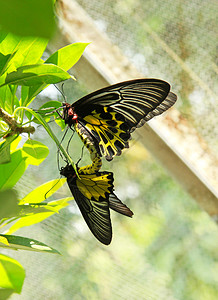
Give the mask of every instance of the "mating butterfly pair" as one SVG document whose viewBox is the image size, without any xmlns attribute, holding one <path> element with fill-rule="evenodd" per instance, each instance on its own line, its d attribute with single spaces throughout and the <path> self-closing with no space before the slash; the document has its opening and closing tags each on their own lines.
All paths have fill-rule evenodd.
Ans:
<svg viewBox="0 0 218 300">
<path fill-rule="evenodd" d="M 67 103 L 63 103 L 63 113 L 62 117 L 67 125 L 71 128 L 73 126 L 90 152 L 93 163 L 86 174 L 78 170 L 80 178 L 77 177 L 72 167 L 68 165 L 61 170 L 61 174 L 67 177 L 67 181 L 72 193 L 89 228 L 99 241 L 105 244 L 110 244 L 112 233 L 109 209 L 110 208 L 129 216 L 132 216 L 132 212 L 117 198 L 113 192 L 113 174 L 108 172 L 98 172 L 101 165 L 100 157 L 103 155 L 108 161 L 112 160 L 114 156 L 120 155 L 123 149 L 129 147 L 128 142 L 133 131 L 154 117 L 161 114 L 172 106 L 176 102 L 177 97 L 174 93 L 170 92 L 170 86 L 167 82 L 156 79 L 138 79 L 124 82 L 123 82 L 98 90 L 80 99 L 71 105 Z M 95 159 L 100 163 L 96 169 Z M 97 171 L 92 174 L 89 171 L 93 169 Z M 117 207 L 121 208 L 121 212 Z M 123 210 L 125 207 L 125 214 Z"/>
</svg>

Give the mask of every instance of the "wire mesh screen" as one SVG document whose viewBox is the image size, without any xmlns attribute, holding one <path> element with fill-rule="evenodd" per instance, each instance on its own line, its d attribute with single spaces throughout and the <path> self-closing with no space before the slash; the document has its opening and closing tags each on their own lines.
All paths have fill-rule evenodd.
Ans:
<svg viewBox="0 0 218 300">
<path fill-rule="evenodd" d="M 21 252 L 12 255 L 25 266 L 27 276 L 21 296 L 14 295 L 10 299 L 45 299 L 60 300 L 100 299 L 191 300 L 217 300 L 218 284 L 217 244 L 218 230 L 212 219 L 204 212 L 196 204 L 153 158 L 139 142 L 133 139 L 129 149 L 110 163 L 104 161 L 103 170 L 113 171 L 115 179 L 115 193 L 135 212 L 132 219 L 117 214 L 112 212 L 113 236 L 112 244 L 107 247 L 102 245 L 92 236 L 74 203 L 56 215 L 21 233 L 41 241 L 59 250 L 62 256 L 48 254 Z M 213 94 L 215 94 L 215 1 L 137 1 L 133 0 L 105 1 L 78 1 L 95 21 L 97 26 L 106 33 L 122 50 L 145 76 L 162 78 L 172 83 L 179 96 L 178 108 L 198 129 L 200 133 L 208 142 L 215 152 L 217 148 L 217 144 L 215 128 L 217 107 Z M 22 178 L 17 187 L 24 194 L 29 192 L 29 186 L 35 187 L 48 180 L 59 177 L 59 173 L 56 164 L 56 149 L 48 144 L 51 151 L 48 159 L 38 169 L 30 169 L 26 177 Z M 65 84 L 68 101 L 72 102 L 87 92 L 85 86 Z M 75 161 L 81 156 L 82 145 L 78 137 L 74 137 L 70 149 L 70 153 Z M 85 150 L 81 165 L 90 163 L 89 155 Z M 66 185 L 60 192 L 59 197 L 71 194 Z M 48 143 L 45 132 L 38 131 L 43 143 Z"/>
<path fill-rule="evenodd" d="M 216 118 L 218 111 L 216 103 L 217 87 L 216 81 L 218 72 L 217 65 L 217 32 L 216 25 L 218 6 L 216 1 L 159 1 L 130 1 L 111 1 L 107 0 L 101 1 L 95 1 L 79 0 L 78 2 L 96 22 L 96 26 L 107 34 L 113 42 L 119 46 L 123 52 L 145 76 L 162 78 L 172 83 L 174 88 L 177 92 L 180 100 L 177 105 L 181 112 L 197 127 L 199 132 L 206 139 L 213 151 L 217 153 L 217 140 L 213 137 L 218 136 L 216 122 Z"/>
</svg>

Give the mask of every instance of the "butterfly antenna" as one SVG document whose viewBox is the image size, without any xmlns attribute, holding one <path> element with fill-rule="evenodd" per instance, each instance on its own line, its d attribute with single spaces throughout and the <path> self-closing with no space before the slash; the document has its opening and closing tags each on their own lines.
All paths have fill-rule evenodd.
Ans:
<svg viewBox="0 0 218 300">
<path fill-rule="evenodd" d="M 78 167 L 79 162 L 82 160 L 84 151 L 85 145 L 82 146 L 81 156 L 79 160 L 77 161 L 76 166 Z"/>
<path fill-rule="evenodd" d="M 62 153 L 61 153 L 59 148 L 58 147 L 57 156 L 57 162 L 59 172 L 61 168 L 60 167 L 60 161 L 59 157 L 61 157 L 63 161 L 65 161 L 67 163 L 69 162 L 66 160 L 67 159 L 63 157 Z"/>
<path fill-rule="evenodd" d="M 46 124 L 52 123 L 56 120 L 51 120 L 45 123 L 48 123 Z M 40 124 L 39 125 L 38 124 L 36 128 L 40 128 L 38 127 L 44 126 Z"/>
<path fill-rule="evenodd" d="M 61 178 L 61 175 L 60 177 L 56 183 L 45 193 L 44 197 L 45 201 L 47 199 L 47 195 L 59 182 Z"/>
<path fill-rule="evenodd" d="M 70 142 L 71 142 L 74 135 L 75 131 L 72 127 L 71 129 L 73 132 L 69 140 L 68 141 L 66 149 L 66 150 L 69 155 L 69 148 Z"/>
<path fill-rule="evenodd" d="M 58 91 L 59 91 L 63 98 L 65 103 L 66 103 L 66 97 L 64 93 L 64 88 L 63 90 L 64 83 L 62 83 L 61 88 L 60 90 L 56 84 L 54 84 L 54 85 Z"/>
</svg>

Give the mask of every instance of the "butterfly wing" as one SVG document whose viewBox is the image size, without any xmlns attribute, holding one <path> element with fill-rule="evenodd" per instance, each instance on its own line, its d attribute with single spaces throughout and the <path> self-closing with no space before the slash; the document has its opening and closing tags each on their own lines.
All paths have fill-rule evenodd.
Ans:
<svg viewBox="0 0 218 300">
<path fill-rule="evenodd" d="M 114 182 L 113 173 L 109 172 L 98 172 L 94 174 L 87 174 L 82 171 L 84 169 L 78 169 L 78 171 L 80 178 L 77 177 L 75 171 L 71 165 L 67 165 L 66 167 L 61 169 L 60 174 L 67 177 L 67 182 L 70 189 L 81 212 L 89 228 L 95 237 L 101 242 L 106 245 L 110 244 L 112 237 L 112 228 L 109 209 L 110 208 L 121 214 L 131 217 L 134 213 L 124 204 L 123 204 L 113 192 L 114 187 L 113 182 Z"/>
<path fill-rule="evenodd" d="M 109 205 L 110 209 L 112 209 L 117 212 L 126 216 L 132 217 L 133 216 L 133 212 L 123 203 L 121 201 L 113 192 L 111 195 L 110 193 L 109 200 Z"/>
<path fill-rule="evenodd" d="M 67 178 L 68 185 L 82 214 L 89 228 L 95 237 L 102 243 L 106 245 L 110 244 L 112 237 L 112 227 L 110 217 L 109 206 L 109 202 L 108 198 L 113 189 L 113 174 L 108 172 L 102 172 L 97 174 L 80 175 L 80 179 L 74 176 L 67 175 L 62 172 Z"/>
<path fill-rule="evenodd" d="M 128 141 L 130 138 L 130 133 L 132 132 L 138 127 L 142 126 L 145 122 L 162 113 L 172 106 L 178 97 L 170 91 L 170 85 L 164 81 L 156 79 L 138 79 L 119 83 L 102 89 L 101 89 L 83 97 L 72 105 L 74 111 L 78 116 L 78 123 L 84 128 L 98 141 L 101 152 L 105 156 L 107 160 L 111 160 L 116 155 L 120 155 L 123 148 L 128 147 Z"/>
<path fill-rule="evenodd" d="M 107 160 L 112 160 L 113 156 L 121 154 L 121 150 L 128 147 L 128 141 L 130 137 L 129 129 L 123 116 L 117 113 L 112 111 L 111 107 L 106 107 L 98 106 L 88 115 L 83 118 L 82 120 L 78 120 L 78 123 L 75 125 L 77 132 L 79 127 L 84 129 L 92 136 L 95 141 L 95 147 L 97 147 L 96 151 L 103 154 Z"/>
</svg>

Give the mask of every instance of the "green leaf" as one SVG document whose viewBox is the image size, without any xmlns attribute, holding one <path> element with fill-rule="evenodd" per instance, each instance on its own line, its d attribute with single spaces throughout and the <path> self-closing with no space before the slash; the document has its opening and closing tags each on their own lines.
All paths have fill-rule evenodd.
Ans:
<svg viewBox="0 0 218 300">
<path fill-rule="evenodd" d="M 57 206 L 56 203 L 52 203 L 56 201 L 52 201 L 48 203 L 43 203 L 37 204 L 39 203 L 34 203 L 22 205 L 18 205 L 19 209 L 19 217 L 28 216 L 35 214 L 42 213 L 50 211 L 58 213 L 58 209 L 55 207 Z"/>
<path fill-rule="evenodd" d="M 0 53 L 2 53 L 4 55 L 8 55 L 8 54 L 13 56 L 16 51 L 18 50 L 18 46 L 22 38 L 9 33 L 3 33 L 1 30 L 0 35 Z"/>
<path fill-rule="evenodd" d="M 3 192 L 1 193 L 0 191 L 0 196 L 4 197 L 5 198 L 0 199 L 0 208 L 3 208 L 2 211 L 0 209 L 0 224 L 1 224 L 0 228 L 2 228 L 7 225 L 24 217 L 31 216 L 31 221 L 32 219 L 33 221 L 32 216 L 37 214 L 50 212 L 57 213 L 60 208 L 59 204 L 58 204 L 54 201 L 52 201 L 48 203 L 39 203 L 41 204 L 36 203 L 21 205 L 19 205 L 17 200 L 13 202 L 11 201 L 7 201 L 7 197 L 6 199 L 7 194 Z M 13 190 L 8 190 L 11 191 Z"/>
<path fill-rule="evenodd" d="M 49 151 L 48 147 L 41 143 L 42 142 L 35 141 L 31 139 L 28 139 L 23 146 L 23 151 L 27 156 L 27 160 L 28 164 L 34 165 L 38 165 L 37 166 L 48 156 L 49 152 Z"/>
<path fill-rule="evenodd" d="M 51 63 L 56 65 L 67 71 L 79 60 L 83 53 L 85 49 L 90 43 L 74 43 L 60 49 L 51 55 L 45 62 L 46 63 Z"/>
<path fill-rule="evenodd" d="M 42 114 L 44 110 L 45 113 L 48 113 L 52 112 L 56 109 L 62 106 L 62 103 L 61 102 L 52 100 L 53 101 L 49 101 L 45 103 L 39 108 L 38 112 L 39 114 L 41 110 Z"/>
<path fill-rule="evenodd" d="M 10 145 L 5 146 L 3 149 L 1 149 L 0 150 L 0 164 L 9 163 L 11 161 L 10 150 Z M 0 149 L 1 147 L 1 146 L 0 144 Z"/>
<path fill-rule="evenodd" d="M 12 141 L 10 145 L 11 151 L 12 152 L 13 152 L 17 149 L 18 145 L 21 140 L 22 139 L 20 135 L 17 135 L 16 139 Z"/>
<path fill-rule="evenodd" d="M 53 8 L 53 4 L 51 0 L 21 0 L 23 1 L 17 0 L 0 0 L 0 8 L 1 6 L 0 15 L 0 24 L 3 30 L 22 36 L 39 36 L 45 38 L 50 38 L 53 33 L 55 28 L 55 24 Z"/>
<path fill-rule="evenodd" d="M 12 190 L 6 190 L 0 192 L 0 220 L 4 218 L 9 218 L 13 216 L 18 214 L 20 209 L 18 206 L 18 202 L 16 193 Z"/>
<path fill-rule="evenodd" d="M 14 108 L 14 99 L 18 98 L 13 94 L 11 89 L 10 86 L 7 85 L 0 88 L 0 105 L 4 110 L 10 114 L 13 114 Z"/>
<path fill-rule="evenodd" d="M 53 248 L 50 247 L 43 243 L 36 240 L 24 237 L 11 235 L 6 235 L 0 234 L 0 237 L 7 239 L 8 245 L 5 244 L 0 242 L 0 247 L 9 249 L 20 250 L 26 250 L 38 252 L 47 252 L 51 253 L 60 254 L 58 251 Z M 1 242 L 1 238 L 0 240 Z"/>
<path fill-rule="evenodd" d="M 7 84 L 19 85 L 23 85 L 28 86 L 40 84 L 51 84 L 57 83 L 64 80 L 70 79 L 71 77 L 68 73 L 59 67 L 56 66 L 51 64 L 37 64 L 33 65 L 30 65 L 24 66 L 17 68 L 17 70 L 7 75 L 4 84 L 3 81 L 1 87 Z"/>
<path fill-rule="evenodd" d="M 13 187 L 17 182 L 23 174 L 27 167 L 26 161 L 25 163 L 26 158 L 22 156 L 22 150 L 20 149 L 12 153 L 10 162 L 6 164 L 1 164 L 0 167 L 0 189 L 9 189 Z"/>
<path fill-rule="evenodd" d="M 5 55 L 1 53 L 0 54 L 0 76 L 2 76 L 7 68 L 9 64 L 9 63 L 13 57 L 13 53 L 11 56 L 11 54 Z"/>
<path fill-rule="evenodd" d="M 6 233 L 8 234 L 12 234 L 13 233 L 19 229 L 24 227 L 33 225 L 43 221 L 44 220 L 56 213 L 63 208 L 67 206 L 69 201 L 73 199 L 72 197 L 67 197 L 69 198 L 61 199 L 60 199 L 56 201 L 52 201 L 47 207 L 47 212 L 43 212 L 37 213 L 31 215 L 23 216 L 16 221 L 7 231 Z"/>
<path fill-rule="evenodd" d="M 50 63 L 54 64 L 67 71 L 79 60 L 85 49 L 89 43 L 74 43 L 72 44 L 64 47 L 60 49 L 50 56 L 45 62 L 46 63 Z M 29 95 L 28 97 L 29 101 L 35 97 L 38 93 L 44 89 L 47 85 L 43 84 L 45 85 L 32 86 L 29 90 Z"/>
<path fill-rule="evenodd" d="M 8 225 L 12 222 L 15 222 L 6 233 L 12 233 L 21 228 L 25 226 L 29 226 L 37 223 L 49 217 L 53 214 L 59 212 L 59 210 L 67 206 L 69 201 L 73 200 L 72 196 L 67 198 L 61 199 L 55 201 L 51 201 L 48 203 L 34 203 L 22 205 L 15 203 L 14 207 L 13 211 L 12 211 L 1 220 L 0 224 L 1 224 L 0 228 L 2 228 L 7 225 Z"/>
<path fill-rule="evenodd" d="M 41 185 L 32 191 L 26 196 L 22 199 L 20 200 L 19 204 L 32 203 L 39 203 L 43 201 L 51 196 L 66 182 L 66 178 L 61 178 L 63 179 L 58 179 L 52 180 L 48 182 Z M 46 199 L 45 197 L 46 194 Z"/>
<path fill-rule="evenodd" d="M 64 120 L 59 118 L 60 119 L 55 119 L 55 123 L 59 126 L 60 126 L 61 130 L 64 130 L 66 126 L 66 125 Z"/>
<path fill-rule="evenodd" d="M 9 34 L 4 37 L 0 38 L 0 53 L 5 56 L 8 57 L 7 64 L 4 65 L 3 71 L 7 71 L 7 73 L 14 71 L 20 66 L 29 65 L 33 64 L 40 63 L 40 59 L 45 49 L 47 44 L 47 40 L 41 38 L 23 37 L 17 37 L 11 34 Z"/>
<path fill-rule="evenodd" d="M 10 143 L 9 145 L 8 141 L 4 140 L 0 143 L 0 164 L 2 164 L 7 163 L 11 161 L 10 150 Z M 13 137 L 8 137 L 11 138 Z"/>
<path fill-rule="evenodd" d="M 0 299 L 2 300 L 6 300 L 10 298 L 10 296 L 15 292 L 11 289 L 0 289 Z"/>
<path fill-rule="evenodd" d="M 28 104 L 28 98 L 29 88 L 31 87 L 25 86 L 21 86 L 21 95 L 20 102 L 20 106 L 27 106 Z"/>
<path fill-rule="evenodd" d="M 47 44 L 47 40 L 39 38 L 28 38 L 26 37 L 21 39 L 15 50 L 17 52 L 16 53 L 12 60 L 11 60 L 16 68 L 27 65 L 36 64 L 40 64 L 41 62 L 41 58 L 46 48 Z"/>
<path fill-rule="evenodd" d="M 6 135 L 4 134 L 8 131 L 8 127 L 5 122 L 4 122 L 0 120 L 0 139 L 1 139 Z"/>
<path fill-rule="evenodd" d="M 23 282 L 24 282 L 25 274 L 24 268 L 22 266 L 18 261 L 2 254 L 0 254 L 0 275 L 1 273 L 0 280 L 0 287 L 8 290 L 12 290 L 12 291 L 17 293 L 21 293 Z M 3 299 L 2 296 L 1 299 Z M 1 293 L 0 296 L 2 295 Z"/>
<path fill-rule="evenodd" d="M 49 101 L 42 105 L 37 111 L 37 113 L 41 115 L 47 123 L 48 122 L 49 122 L 52 117 L 58 117 L 58 115 L 56 111 L 55 110 L 60 107 L 62 106 L 62 104 L 61 102 L 52 100 L 53 101 Z M 32 121 L 38 124 L 39 122 L 35 117 Z"/>
<path fill-rule="evenodd" d="M 17 139 L 18 135 L 14 135 L 9 137 L 8 137 L 3 140 L 0 144 L 0 164 L 7 163 L 11 161 L 10 150 L 11 143 Z"/>
</svg>

